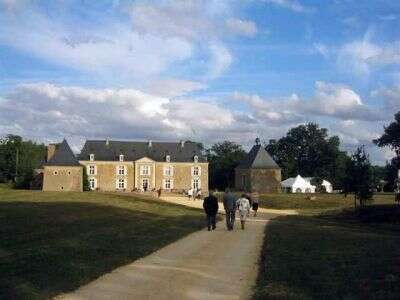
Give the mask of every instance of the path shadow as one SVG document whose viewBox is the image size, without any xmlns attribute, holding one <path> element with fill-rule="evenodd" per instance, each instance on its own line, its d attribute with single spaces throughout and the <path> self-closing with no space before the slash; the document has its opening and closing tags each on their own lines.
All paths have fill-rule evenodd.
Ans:
<svg viewBox="0 0 400 300">
<path fill-rule="evenodd" d="M 21 202 L 0 202 L 0 299 L 46 299 L 63 292 L 71 291 L 118 267 L 129 263 L 141 257 L 145 256 L 170 243 L 204 226 L 204 219 L 195 214 L 171 216 L 160 215 L 110 206 L 99 205 L 90 203 L 68 202 L 47 203 Z"/>
</svg>

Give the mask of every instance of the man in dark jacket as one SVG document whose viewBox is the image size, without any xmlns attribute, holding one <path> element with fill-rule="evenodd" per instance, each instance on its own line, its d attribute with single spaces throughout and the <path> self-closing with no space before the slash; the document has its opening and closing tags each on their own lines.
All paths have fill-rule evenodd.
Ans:
<svg viewBox="0 0 400 300">
<path fill-rule="evenodd" d="M 216 215 L 218 211 L 219 206 L 218 203 L 218 199 L 214 196 L 212 191 L 210 191 L 209 196 L 205 198 L 204 197 L 203 207 L 207 217 L 207 221 L 208 231 L 211 231 L 211 225 L 213 231 L 216 227 Z"/>
<path fill-rule="evenodd" d="M 235 220 L 236 204 L 236 200 L 235 196 L 231 193 L 229 189 L 227 188 L 223 197 L 223 201 L 224 207 L 226 214 L 226 225 L 228 230 L 233 230 Z"/>
</svg>

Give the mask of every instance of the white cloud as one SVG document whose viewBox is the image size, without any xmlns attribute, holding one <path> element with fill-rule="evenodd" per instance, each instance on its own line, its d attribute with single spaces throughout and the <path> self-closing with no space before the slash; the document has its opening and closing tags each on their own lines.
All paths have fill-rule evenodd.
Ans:
<svg viewBox="0 0 400 300">
<path fill-rule="evenodd" d="M 138 1 L 130 5 L 116 5 L 111 9 L 130 16 L 130 20 L 124 15 L 120 18 L 107 17 L 95 25 L 87 23 L 83 20 L 75 23 L 68 19 L 71 8 L 68 3 L 64 3 L 65 11 L 64 15 L 49 14 L 34 3 L 27 2 L 20 7 L 11 1 L 4 2 L 9 11 L 0 15 L 0 42 L 55 64 L 109 78 L 123 78 L 129 81 L 156 77 L 174 66 L 182 66 L 182 62 L 206 57 L 210 51 L 209 61 L 203 62 L 208 66 L 204 72 L 208 73 L 208 69 L 213 68 L 212 77 L 218 76 L 228 69 L 233 57 L 223 41 L 227 35 L 254 36 L 258 30 L 253 21 L 237 19 L 231 8 L 232 4 L 227 1 L 214 1 L 210 2 L 200 1 Z"/>
<path fill-rule="evenodd" d="M 211 52 L 211 60 L 209 72 L 208 76 L 211 78 L 215 78 L 218 77 L 228 69 L 231 64 L 233 59 L 231 54 L 230 54 L 229 50 L 222 45 L 217 43 L 211 43 L 209 47 Z"/>
<path fill-rule="evenodd" d="M 229 31 L 232 32 L 246 36 L 250 36 L 251 37 L 257 34 L 257 28 L 254 22 L 251 21 L 247 21 L 234 18 L 231 18 L 226 21 L 226 25 Z"/>
<path fill-rule="evenodd" d="M 173 100 L 169 98 L 157 96 L 132 89 L 94 89 L 60 86 L 47 83 L 20 85 L 7 95 L 0 102 L 0 136 L 11 132 L 29 137 L 39 137 L 43 140 L 71 137 L 81 140 L 88 138 L 102 138 L 109 137 L 123 139 L 161 139 L 194 138 L 198 140 L 221 140 L 242 131 L 238 129 L 244 121 L 240 120 L 241 115 L 214 102 L 189 98 Z"/>
<path fill-rule="evenodd" d="M 315 11 L 315 8 L 302 5 L 301 3 L 295 0 L 263 0 L 268 3 L 269 3 L 289 9 L 295 12 L 302 13 L 307 13 Z"/>
<path fill-rule="evenodd" d="M 325 45 L 321 43 L 314 43 L 313 46 L 317 53 L 321 54 L 324 58 L 328 58 L 330 54 L 330 52 L 329 48 Z"/>
<path fill-rule="evenodd" d="M 338 52 L 337 62 L 339 67 L 346 72 L 353 72 L 358 75 L 366 76 L 370 73 L 372 68 L 376 68 L 396 64 L 400 64 L 400 40 L 389 44 L 379 45 L 370 41 L 368 33 L 363 40 L 354 41 L 346 44 L 341 47 Z"/>
<path fill-rule="evenodd" d="M 179 79 L 175 79 L 169 78 L 171 79 L 166 79 L 158 80 L 154 82 L 150 82 L 147 89 L 149 93 L 163 96 L 168 97 L 172 97 L 181 96 L 189 93 L 195 91 L 206 89 L 208 86 L 203 83 L 194 81 Z"/>
</svg>

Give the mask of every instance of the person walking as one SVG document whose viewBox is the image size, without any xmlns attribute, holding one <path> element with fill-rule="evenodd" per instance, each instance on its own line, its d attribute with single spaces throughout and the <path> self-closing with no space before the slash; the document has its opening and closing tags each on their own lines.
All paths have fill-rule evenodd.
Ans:
<svg viewBox="0 0 400 300">
<path fill-rule="evenodd" d="M 243 231 L 245 228 L 245 223 L 248 216 L 249 218 L 250 210 L 250 205 L 249 201 L 246 197 L 246 194 L 242 194 L 241 198 L 238 199 L 236 203 L 236 206 L 239 213 L 241 223 L 241 227 Z"/>
<path fill-rule="evenodd" d="M 259 206 L 259 194 L 258 192 L 254 192 L 253 194 L 252 192 L 252 209 L 254 212 L 254 217 L 258 216 L 257 215 L 257 211 Z"/>
<path fill-rule="evenodd" d="M 215 230 L 216 228 L 216 215 L 219 209 L 218 200 L 214 195 L 212 191 L 209 191 L 209 196 L 204 198 L 203 205 L 204 210 L 206 214 L 208 231 Z"/>
<path fill-rule="evenodd" d="M 233 230 L 234 226 L 235 219 L 236 205 L 236 199 L 234 195 L 231 192 L 229 188 L 227 188 L 223 197 L 223 201 L 224 207 L 226 214 L 226 224 L 228 231 Z"/>
<path fill-rule="evenodd" d="M 193 188 L 189 189 L 187 193 L 189 200 L 191 200 L 191 198 L 193 195 L 193 189 L 191 189 Z"/>
</svg>

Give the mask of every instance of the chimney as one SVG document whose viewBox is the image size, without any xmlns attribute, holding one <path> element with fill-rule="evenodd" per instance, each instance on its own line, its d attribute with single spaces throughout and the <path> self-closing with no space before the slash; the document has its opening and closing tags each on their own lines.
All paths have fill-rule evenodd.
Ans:
<svg viewBox="0 0 400 300">
<path fill-rule="evenodd" d="M 148 142 L 148 146 L 149 148 L 152 147 L 152 140 L 149 140 Z"/>
<path fill-rule="evenodd" d="M 56 149 L 57 144 L 49 144 L 47 147 L 47 156 L 46 160 L 47 162 L 54 156 Z"/>
<path fill-rule="evenodd" d="M 181 142 L 180 140 L 181 148 L 184 148 L 185 143 L 186 142 L 182 140 Z"/>
</svg>

